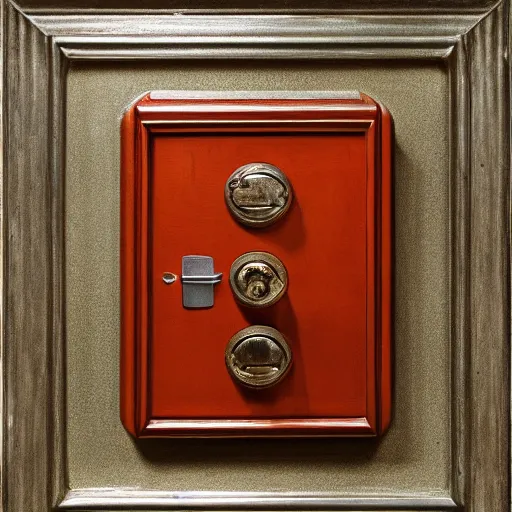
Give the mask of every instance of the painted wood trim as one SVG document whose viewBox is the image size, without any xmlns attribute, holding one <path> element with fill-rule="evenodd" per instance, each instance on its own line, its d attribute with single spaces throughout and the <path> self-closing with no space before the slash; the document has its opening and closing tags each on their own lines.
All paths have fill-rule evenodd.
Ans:
<svg viewBox="0 0 512 512">
<path fill-rule="evenodd" d="M 122 157 L 121 178 L 122 202 L 121 305 L 122 318 L 121 416 L 126 429 L 136 438 L 157 437 L 240 437 L 374 436 L 383 432 L 389 423 L 391 412 L 391 330 L 385 326 L 389 324 L 391 293 L 390 285 L 391 277 L 390 238 L 383 240 L 383 232 L 391 231 L 391 116 L 366 95 L 357 93 L 358 101 L 352 101 L 318 99 L 312 96 L 290 101 L 265 101 L 260 98 L 250 103 L 233 100 L 228 104 L 206 98 L 179 101 L 153 100 L 153 93 L 133 104 L 122 121 L 121 153 Z M 148 326 L 151 316 L 146 287 L 147 280 L 146 257 L 150 228 L 149 223 L 148 157 L 152 134 L 182 134 L 190 131 L 218 133 L 219 129 L 239 133 L 246 130 L 255 131 L 262 129 L 269 131 L 336 133 L 344 132 L 364 134 L 367 140 L 367 219 L 371 219 L 367 228 L 367 244 L 369 256 L 367 263 L 367 316 L 366 363 L 368 370 L 365 414 L 359 417 L 336 416 L 321 418 L 296 417 L 229 419 L 152 417 L 150 408 L 151 398 Z M 377 162 L 374 155 L 376 144 L 384 146 L 382 158 Z M 380 186 L 385 186 L 386 194 L 378 192 Z M 384 130 L 382 138 L 376 131 Z M 134 328 L 133 318 L 138 319 Z"/>
</svg>

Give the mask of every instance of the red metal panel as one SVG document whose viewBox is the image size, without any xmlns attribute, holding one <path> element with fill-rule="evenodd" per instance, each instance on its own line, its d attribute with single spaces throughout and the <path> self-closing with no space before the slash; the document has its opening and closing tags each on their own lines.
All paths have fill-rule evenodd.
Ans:
<svg viewBox="0 0 512 512">
<path fill-rule="evenodd" d="M 388 112 L 363 94 L 362 100 L 236 101 L 142 99 L 126 113 L 122 128 L 122 313 L 121 414 L 124 425 L 134 436 L 376 435 L 389 425 L 391 404 L 391 120 Z M 224 202 L 224 184 L 231 173 L 242 165 L 256 161 L 269 162 L 283 170 L 293 186 L 294 200 L 289 212 L 275 225 L 260 230 L 243 227 L 232 218 Z M 224 365 L 224 350 L 229 340 L 238 330 L 253 324 L 273 326 L 286 336 L 293 352 L 294 366 L 283 382 L 268 390 L 245 390 L 233 382 Z M 277 256 L 287 266 L 289 281 L 288 295 L 272 307 L 255 310 L 237 305 L 227 279 L 232 261 L 247 251 L 267 251 Z M 182 307 L 180 282 L 167 286 L 162 281 L 163 272 L 180 273 L 183 255 L 204 254 L 215 258 L 215 269 L 224 273 L 224 281 L 216 286 L 214 308 L 191 310 Z"/>
</svg>

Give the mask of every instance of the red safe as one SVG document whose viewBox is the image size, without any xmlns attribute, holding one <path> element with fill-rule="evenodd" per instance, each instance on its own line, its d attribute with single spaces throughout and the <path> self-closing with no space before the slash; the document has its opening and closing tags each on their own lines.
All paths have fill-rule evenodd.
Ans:
<svg viewBox="0 0 512 512">
<path fill-rule="evenodd" d="M 155 91 L 139 99 L 125 114 L 122 122 L 121 207 L 122 212 L 121 249 L 122 327 L 121 374 L 121 418 L 126 429 L 135 437 L 374 436 L 383 433 L 390 423 L 391 411 L 392 184 L 391 179 L 392 126 L 389 112 L 363 93 L 189 93 L 177 91 Z"/>
</svg>

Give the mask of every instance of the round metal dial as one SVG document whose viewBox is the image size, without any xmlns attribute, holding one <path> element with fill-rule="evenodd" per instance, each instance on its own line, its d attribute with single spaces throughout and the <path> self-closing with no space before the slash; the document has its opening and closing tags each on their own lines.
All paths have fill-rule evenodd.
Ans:
<svg viewBox="0 0 512 512">
<path fill-rule="evenodd" d="M 227 206 L 235 219 L 246 226 L 255 227 L 265 227 L 272 224 L 282 217 L 289 208 L 292 200 L 292 192 L 290 184 L 282 171 L 273 165 L 266 163 L 250 163 L 239 168 L 228 178 L 225 188 L 225 198 Z"/>
<path fill-rule="evenodd" d="M 273 327 L 255 325 L 244 329 L 233 336 L 226 347 L 225 358 L 227 369 L 237 383 L 250 388 L 266 388 L 277 384 L 286 374 L 290 367 L 292 360 L 291 351 L 283 335 Z"/>
<path fill-rule="evenodd" d="M 274 304 L 285 294 L 288 284 L 288 278 L 286 269 L 283 263 L 276 257 L 269 253 L 263 252 L 250 252 L 242 255 L 233 262 L 230 272 L 230 284 L 236 299 L 242 304 L 251 307 L 261 308 L 270 306 Z"/>
</svg>

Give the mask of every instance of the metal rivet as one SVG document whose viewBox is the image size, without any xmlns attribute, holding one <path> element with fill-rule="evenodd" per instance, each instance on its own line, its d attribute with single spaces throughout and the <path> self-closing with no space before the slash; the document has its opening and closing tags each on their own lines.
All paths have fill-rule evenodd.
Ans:
<svg viewBox="0 0 512 512">
<path fill-rule="evenodd" d="M 265 227 L 275 222 L 283 216 L 289 208 L 292 200 L 292 192 L 290 184 L 282 171 L 273 165 L 266 163 L 250 163 L 239 168 L 228 178 L 225 188 L 225 198 L 227 206 L 235 219 L 246 226 L 255 227 Z"/>
<path fill-rule="evenodd" d="M 281 381 L 290 368 L 292 360 L 292 353 L 283 335 L 275 329 L 267 326 L 256 325 L 244 329 L 235 334 L 228 343 L 225 354 L 225 359 L 228 370 L 237 383 L 250 388 L 266 388 L 274 385 Z"/>
<path fill-rule="evenodd" d="M 166 272 L 166 273 L 163 274 L 163 282 L 168 285 L 172 284 L 176 281 L 177 277 L 175 274 Z"/>
</svg>

